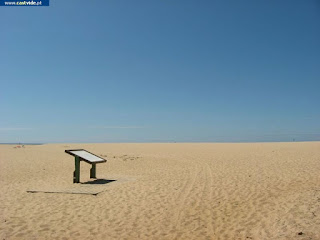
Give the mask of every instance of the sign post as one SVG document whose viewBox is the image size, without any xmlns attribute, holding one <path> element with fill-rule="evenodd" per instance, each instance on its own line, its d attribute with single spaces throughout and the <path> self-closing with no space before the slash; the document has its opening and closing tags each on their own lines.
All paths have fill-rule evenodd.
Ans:
<svg viewBox="0 0 320 240">
<path fill-rule="evenodd" d="M 80 161 L 84 161 L 90 164 L 91 164 L 90 174 L 90 178 L 96 178 L 96 164 L 105 162 L 108 161 L 87 151 L 83 149 L 76 149 L 74 150 L 65 150 L 65 152 L 75 157 L 75 169 L 73 173 L 73 183 L 80 183 Z"/>
</svg>

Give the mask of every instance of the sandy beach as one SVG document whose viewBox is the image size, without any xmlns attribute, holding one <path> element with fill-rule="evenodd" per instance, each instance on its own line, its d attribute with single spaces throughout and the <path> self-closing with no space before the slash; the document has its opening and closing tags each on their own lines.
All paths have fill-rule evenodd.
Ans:
<svg viewBox="0 0 320 240">
<path fill-rule="evenodd" d="M 0 239 L 227 239 L 320 239 L 320 142 L 294 142 L 290 143 L 151 143 L 111 144 L 60 144 L 28 145 L 18 148 L 14 145 L 0 145 Z M 31 189 L 66 189 L 85 184 L 73 184 L 74 158 L 63 151 L 81 148 L 107 159 L 107 163 L 97 165 L 97 178 L 116 181 L 101 184 L 102 192 L 97 195 L 53 193 L 27 193 Z M 81 161 L 81 183 L 91 182 L 89 176 L 90 165 Z M 97 186 L 86 184 L 87 188 Z"/>
</svg>

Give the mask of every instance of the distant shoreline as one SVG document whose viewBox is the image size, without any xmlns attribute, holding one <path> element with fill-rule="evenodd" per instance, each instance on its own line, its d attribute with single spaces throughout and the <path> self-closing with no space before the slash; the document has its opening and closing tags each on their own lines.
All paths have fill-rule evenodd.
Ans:
<svg viewBox="0 0 320 240">
<path fill-rule="evenodd" d="M 0 145 L 42 145 L 45 143 L 0 143 Z"/>
<path fill-rule="evenodd" d="M 178 142 L 170 141 L 156 142 L 150 141 L 152 142 L 58 142 L 38 143 L 0 143 L 0 145 L 35 145 L 56 144 L 150 144 L 170 144 L 168 143 L 177 144 L 194 144 L 205 143 L 224 144 L 229 143 L 233 144 L 240 143 L 289 143 L 310 142 L 320 142 L 320 140 L 301 140 L 299 141 L 235 141 L 207 142 L 196 142 L 198 141 L 192 142 L 182 142 L 184 141 Z"/>
</svg>

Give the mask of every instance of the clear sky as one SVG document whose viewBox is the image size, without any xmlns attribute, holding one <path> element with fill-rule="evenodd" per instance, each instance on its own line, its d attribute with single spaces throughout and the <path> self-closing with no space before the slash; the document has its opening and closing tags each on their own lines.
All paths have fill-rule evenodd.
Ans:
<svg viewBox="0 0 320 240">
<path fill-rule="evenodd" d="M 316 0 L 219 0 L 125 0 L 50 0 L 50 7 L 0 7 L 0 142 L 162 142 L 173 141 L 202 142 L 272 141 L 289 141 L 320 140 L 320 2 Z"/>
</svg>

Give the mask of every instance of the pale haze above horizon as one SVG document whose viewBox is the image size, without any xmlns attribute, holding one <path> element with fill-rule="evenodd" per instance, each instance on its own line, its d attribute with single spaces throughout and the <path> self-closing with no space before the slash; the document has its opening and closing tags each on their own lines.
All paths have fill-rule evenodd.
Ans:
<svg viewBox="0 0 320 240">
<path fill-rule="evenodd" d="M 316 0 L 255 1 L 251 0 L 189 1 L 176 0 L 152 1 L 115 1 L 51 0 L 49 7 L 0 7 L 0 20 L 2 24 L 0 34 L 0 143 L 113 142 L 224 142 L 289 141 L 320 141 L 320 2 Z"/>
</svg>

